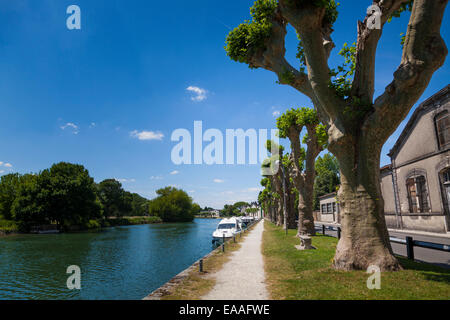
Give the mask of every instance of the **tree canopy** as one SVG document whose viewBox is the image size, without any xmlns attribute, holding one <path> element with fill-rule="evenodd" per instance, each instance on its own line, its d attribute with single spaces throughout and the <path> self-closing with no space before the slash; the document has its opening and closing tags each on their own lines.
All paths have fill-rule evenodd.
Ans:
<svg viewBox="0 0 450 320">
<path fill-rule="evenodd" d="M 185 191 L 172 187 L 166 187 L 156 191 L 157 197 L 151 200 L 149 206 L 149 212 L 151 216 L 158 216 L 165 222 L 188 222 L 193 220 L 195 214 L 199 212 L 199 206 L 194 206 L 192 199 Z"/>
</svg>

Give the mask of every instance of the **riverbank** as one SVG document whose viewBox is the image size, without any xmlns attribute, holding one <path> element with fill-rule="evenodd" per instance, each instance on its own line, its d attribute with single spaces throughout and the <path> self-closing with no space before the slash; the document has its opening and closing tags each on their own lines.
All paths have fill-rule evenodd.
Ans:
<svg viewBox="0 0 450 320">
<path fill-rule="evenodd" d="M 73 232 L 95 230 L 118 226 L 138 225 L 147 224 L 158 224 L 163 222 L 159 217 L 151 216 L 135 216 L 133 217 L 122 217 L 118 218 L 112 217 L 102 220 L 91 220 L 86 223 L 86 225 L 81 226 L 77 225 L 68 227 L 64 232 Z M 29 234 L 32 232 L 21 232 L 18 225 L 15 221 L 8 220 L 0 220 L 0 236 L 2 237 L 20 234 Z"/>
<path fill-rule="evenodd" d="M 230 240 L 225 243 L 225 252 L 222 251 L 222 247 L 220 246 L 202 258 L 198 260 L 192 265 L 174 277 L 162 286 L 151 293 L 143 300 L 199 300 L 213 289 L 217 282 L 213 275 L 222 270 L 225 264 L 231 260 L 233 255 L 236 251 L 240 250 L 242 245 L 252 230 L 258 224 L 253 224 L 248 230 L 239 234 L 234 240 Z M 199 272 L 199 261 L 203 259 L 203 272 Z"/>
<path fill-rule="evenodd" d="M 375 289 L 371 290 L 367 288 L 367 280 L 369 276 L 365 271 L 337 271 L 330 266 L 334 256 L 337 242 L 336 238 L 320 235 L 312 237 L 312 243 L 316 250 L 309 250 L 299 251 L 294 246 L 299 244 L 299 240 L 296 236 L 296 230 L 290 230 L 287 237 L 284 230 L 267 221 L 263 237 L 263 250 L 268 286 L 272 299 L 279 300 L 331 299 L 372 300 L 395 299 L 417 300 L 434 299 L 450 299 L 450 271 L 430 264 L 414 262 L 401 257 L 397 257 L 405 270 L 394 272 L 382 272 L 381 277 L 380 290 Z"/>
</svg>

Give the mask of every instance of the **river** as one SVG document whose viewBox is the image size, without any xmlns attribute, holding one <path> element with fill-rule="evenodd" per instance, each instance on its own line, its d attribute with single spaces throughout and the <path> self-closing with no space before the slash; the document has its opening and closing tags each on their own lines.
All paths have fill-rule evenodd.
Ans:
<svg viewBox="0 0 450 320">
<path fill-rule="evenodd" d="M 191 223 L 177 223 L 127 226 L 108 228 L 98 232 L 70 233 L 51 235 L 16 235 L 0 238 L 0 299 L 141 299 L 212 250 L 211 235 L 220 220 L 213 219 L 196 219 Z M 68 290 L 66 283 L 70 274 L 66 274 L 67 266 L 76 265 L 81 268 L 81 289 Z"/>
</svg>

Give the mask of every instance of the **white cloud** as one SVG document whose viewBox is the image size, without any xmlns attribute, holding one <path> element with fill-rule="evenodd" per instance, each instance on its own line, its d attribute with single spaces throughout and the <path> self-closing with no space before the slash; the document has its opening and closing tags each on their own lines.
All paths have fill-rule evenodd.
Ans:
<svg viewBox="0 0 450 320">
<path fill-rule="evenodd" d="M 133 179 L 126 179 L 122 178 L 120 179 L 115 179 L 118 181 L 122 183 L 130 182 L 134 182 L 137 180 Z"/>
<path fill-rule="evenodd" d="M 258 192 L 262 190 L 262 188 L 258 187 L 250 187 L 252 188 L 248 188 L 244 190 L 242 191 L 244 192 Z"/>
<path fill-rule="evenodd" d="M 195 193 L 195 190 L 189 190 L 188 193 Z"/>
<path fill-rule="evenodd" d="M 151 175 L 150 180 L 160 180 L 164 178 L 161 176 L 152 176 Z"/>
<path fill-rule="evenodd" d="M 4 166 L 8 168 L 12 168 L 13 167 L 12 164 L 8 163 L 5 163 Z"/>
<path fill-rule="evenodd" d="M 59 127 L 63 130 L 68 129 L 66 128 L 70 128 L 72 129 L 72 133 L 76 135 L 77 134 L 79 133 L 79 128 L 76 124 L 69 122 L 67 123 L 63 126 Z"/>
<path fill-rule="evenodd" d="M 175 175 L 179 173 L 179 171 L 175 170 L 171 172 L 170 171 L 170 175 Z"/>
<path fill-rule="evenodd" d="M 281 112 L 278 110 L 274 110 L 276 111 L 272 112 L 273 117 L 277 117 L 280 116 Z"/>
<path fill-rule="evenodd" d="M 5 171 L 4 170 L 0 170 L 0 174 L 3 174 Z"/>
<path fill-rule="evenodd" d="M 194 94 L 191 98 L 191 100 L 196 102 L 200 102 L 206 99 L 207 98 L 206 95 L 207 91 L 204 89 L 194 86 L 189 86 L 186 90 L 193 93 Z"/>
<path fill-rule="evenodd" d="M 221 179 L 214 179 L 213 181 L 216 183 L 222 183 L 225 181 Z"/>
<path fill-rule="evenodd" d="M 135 130 L 131 132 L 130 131 L 130 136 L 134 138 L 136 138 L 140 140 L 161 140 L 165 137 L 164 136 L 161 132 L 145 131 L 139 131 Z"/>
<path fill-rule="evenodd" d="M 3 165 L 3 162 L 0 161 L 0 166 Z"/>
<path fill-rule="evenodd" d="M 95 122 L 93 122 L 90 124 L 90 128 L 93 128 L 97 126 Z"/>
</svg>

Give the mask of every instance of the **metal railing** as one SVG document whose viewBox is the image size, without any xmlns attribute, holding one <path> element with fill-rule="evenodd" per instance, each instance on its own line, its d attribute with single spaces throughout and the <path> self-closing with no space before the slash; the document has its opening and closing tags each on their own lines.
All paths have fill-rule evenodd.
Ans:
<svg viewBox="0 0 450 320">
<path fill-rule="evenodd" d="M 433 250 L 437 250 L 446 252 L 450 252 L 450 245 L 443 244 L 423 241 L 418 240 L 414 240 L 411 236 L 406 236 L 406 238 L 402 239 L 394 237 L 389 237 L 390 242 L 400 244 L 406 245 L 407 257 L 409 259 L 414 260 L 414 247 L 419 247 Z M 324 224 L 320 224 L 322 229 L 322 234 L 327 235 L 325 230 L 337 231 L 337 238 L 340 239 L 341 235 L 341 227 L 339 226 L 335 227 L 331 226 L 327 226 Z M 330 237 L 334 235 L 328 234 Z"/>
</svg>

